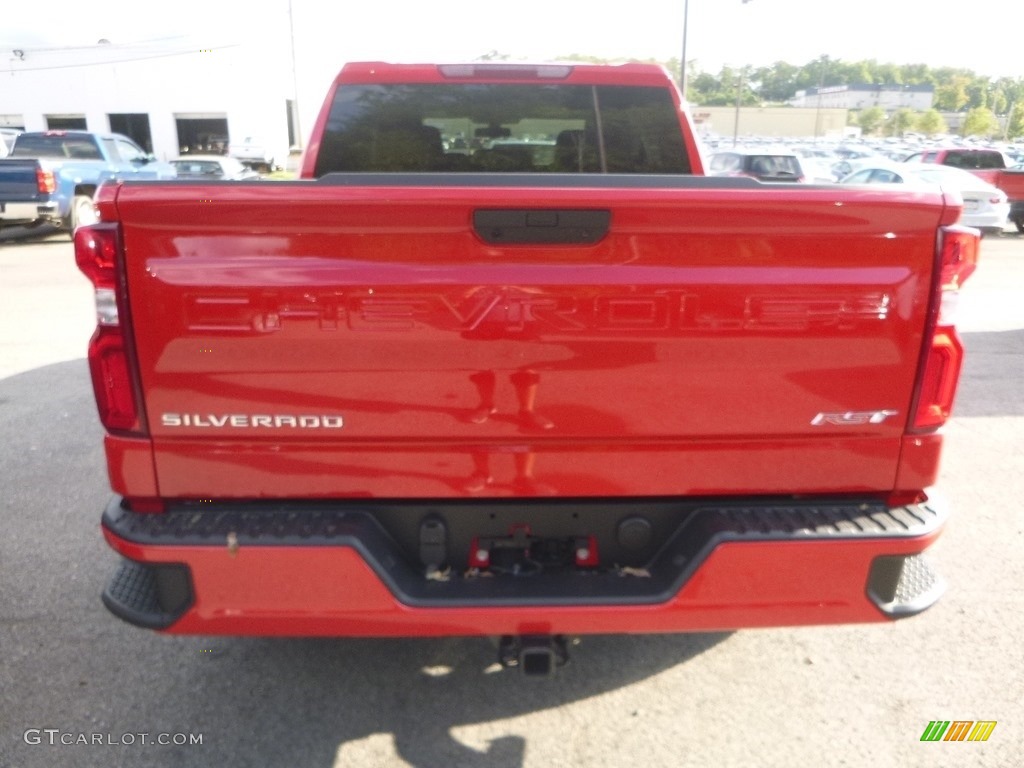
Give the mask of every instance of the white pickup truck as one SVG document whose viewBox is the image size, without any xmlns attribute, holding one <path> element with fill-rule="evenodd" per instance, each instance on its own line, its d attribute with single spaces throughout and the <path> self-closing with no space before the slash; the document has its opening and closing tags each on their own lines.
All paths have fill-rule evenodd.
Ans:
<svg viewBox="0 0 1024 768">
<path fill-rule="evenodd" d="M 281 167 L 281 158 L 276 158 L 274 152 L 258 138 L 248 136 L 239 142 L 232 141 L 229 145 L 228 150 L 229 156 L 234 157 L 255 170 L 263 172 L 270 172 Z"/>
</svg>

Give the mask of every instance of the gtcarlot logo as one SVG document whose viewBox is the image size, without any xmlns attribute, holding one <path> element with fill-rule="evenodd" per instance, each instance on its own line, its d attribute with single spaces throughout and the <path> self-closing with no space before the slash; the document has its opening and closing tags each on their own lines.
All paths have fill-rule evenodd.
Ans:
<svg viewBox="0 0 1024 768">
<path fill-rule="evenodd" d="M 203 734 L 167 733 L 157 733 L 141 732 L 116 734 L 110 733 L 92 733 L 63 731 L 55 728 L 29 728 L 24 731 L 23 738 L 24 742 L 29 745 L 72 746 L 128 746 L 145 745 L 174 746 L 198 746 L 203 744 Z"/>
</svg>

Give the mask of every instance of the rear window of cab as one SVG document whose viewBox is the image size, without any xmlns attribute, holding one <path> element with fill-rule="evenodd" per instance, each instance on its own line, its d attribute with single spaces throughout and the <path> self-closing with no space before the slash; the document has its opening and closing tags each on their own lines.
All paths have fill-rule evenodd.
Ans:
<svg viewBox="0 0 1024 768">
<path fill-rule="evenodd" d="M 348 85 L 337 89 L 314 170 L 317 177 L 336 172 L 457 172 L 683 174 L 691 173 L 678 114 L 668 91 L 662 88 L 548 84 L 544 85 L 451 83 L 395 85 Z"/>
</svg>

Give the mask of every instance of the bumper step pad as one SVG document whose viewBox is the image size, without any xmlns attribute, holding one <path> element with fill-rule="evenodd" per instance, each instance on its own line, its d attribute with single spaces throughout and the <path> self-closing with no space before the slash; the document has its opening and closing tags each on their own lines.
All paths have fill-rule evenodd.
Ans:
<svg viewBox="0 0 1024 768">
<path fill-rule="evenodd" d="M 192 592 L 188 570 L 184 565 L 154 565 L 123 560 L 102 595 L 102 599 L 107 608 L 118 617 L 133 624 L 152 629 L 163 629 L 172 625 L 192 605 Z"/>
<path fill-rule="evenodd" d="M 880 610 L 894 618 L 900 618 L 920 613 L 935 603 L 945 590 L 945 583 L 932 568 L 924 554 L 903 557 L 880 557 L 874 562 L 869 580 L 868 595 Z"/>
<path fill-rule="evenodd" d="M 584 571 L 569 568 L 544 571 L 543 576 L 475 578 L 455 565 L 448 578 L 426 578 L 423 566 L 396 542 L 379 521 L 400 506 L 411 520 L 458 509 L 455 503 L 353 501 L 329 503 L 230 503 L 176 506 L 161 514 L 134 514 L 114 498 L 102 519 L 107 532 L 125 541 L 151 548 L 149 558 L 157 560 L 160 547 L 222 547 L 229 551 L 253 547 L 350 547 L 357 552 L 400 603 L 416 608 L 448 607 L 654 605 L 672 599 L 718 545 L 736 542 L 793 543 L 816 541 L 894 543 L 893 549 L 881 545 L 864 587 L 869 597 L 885 614 L 896 617 L 917 612 L 936 600 L 942 586 L 918 557 L 894 554 L 908 549 L 900 540 L 934 537 L 946 519 L 944 507 L 928 502 L 891 509 L 876 501 L 750 502 L 738 504 L 667 500 L 545 502 L 539 514 L 556 511 L 560 503 L 615 508 L 615 514 L 636 514 L 659 504 L 679 521 L 645 568 L 620 568 L 613 564 Z M 103 597 L 114 613 L 142 626 L 166 627 L 192 602 L 189 570 L 183 566 L 125 563 Z"/>
</svg>

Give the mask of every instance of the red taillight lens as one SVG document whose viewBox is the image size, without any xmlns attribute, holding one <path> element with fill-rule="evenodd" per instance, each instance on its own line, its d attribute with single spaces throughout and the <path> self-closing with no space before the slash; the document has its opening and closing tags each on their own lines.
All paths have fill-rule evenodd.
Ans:
<svg viewBox="0 0 1024 768">
<path fill-rule="evenodd" d="M 56 181 L 54 175 L 51 171 L 47 171 L 40 168 L 36 168 L 37 189 L 40 194 L 53 194 L 56 190 Z"/>
<path fill-rule="evenodd" d="M 942 232 L 940 248 L 941 270 L 940 291 L 957 291 L 976 269 L 978 260 L 979 242 L 979 233 L 974 229 L 958 226 L 946 227 Z"/>
<path fill-rule="evenodd" d="M 963 359 L 963 348 L 954 328 L 944 328 L 936 333 L 929 350 L 923 376 L 921 380 L 918 407 L 915 415 L 914 426 L 919 430 L 933 430 L 943 425 L 949 418 L 955 396 Z"/>
<path fill-rule="evenodd" d="M 932 431 L 943 425 L 950 416 L 962 367 L 963 349 L 955 327 L 955 318 L 952 312 L 959 289 L 977 267 L 980 236 L 977 230 L 959 226 L 951 226 L 942 229 L 940 236 L 937 274 L 924 356 L 919 373 L 913 427 L 918 432 Z"/>
<path fill-rule="evenodd" d="M 121 431 L 138 431 L 139 424 L 133 391 L 131 370 L 121 329 L 115 326 L 100 326 L 96 331 L 89 345 L 88 357 L 99 415 L 102 423 L 108 430 Z"/>
<path fill-rule="evenodd" d="M 74 232 L 76 264 L 96 288 L 114 289 L 116 285 L 116 261 L 120 246 L 119 230 L 117 224 L 108 223 L 80 227 Z"/>
<path fill-rule="evenodd" d="M 88 354 L 97 406 L 102 423 L 110 431 L 142 432 L 142 426 L 136 402 L 134 381 L 129 349 L 124 330 L 120 323 L 120 309 L 123 304 L 118 273 L 118 261 L 121 248 L 119 226 L 112 223 L 102 223 L 78 228 L 75 233 L 75 256 L 78 267 L 94 285 L 97 311 L 97 329 L 90 343 Z"/>
</svg>

